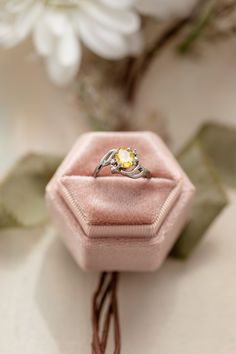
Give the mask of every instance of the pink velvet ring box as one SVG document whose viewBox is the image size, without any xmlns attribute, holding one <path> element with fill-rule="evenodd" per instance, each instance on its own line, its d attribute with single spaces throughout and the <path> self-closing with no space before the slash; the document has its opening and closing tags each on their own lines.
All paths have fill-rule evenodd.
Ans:
<svg viewBox="0 0 236 354">
<path fill-rule="evenodd" d="M 156 134 L 149 132 L 94 132 L 85 134 L 80 137 L 47 186 L 46 195 L 49 209 L 52 219 L 64 242 L 80 266 L 85 270 L 108 271 L 149 271 L 157 269 L 163 262 L 190 216 L 192 202 L 195 190 L 188 178 L 164 143 Z M 107 151 L 119 147 L 127 147 L 136 148 L 141 164 L 151 171 L 152 178 L 132 179 L 118 174 L 112 175 L 109 167 L 103 168 L 97 178 L 92 177 L 93 172 L 99 161 Z"/>
</svg>

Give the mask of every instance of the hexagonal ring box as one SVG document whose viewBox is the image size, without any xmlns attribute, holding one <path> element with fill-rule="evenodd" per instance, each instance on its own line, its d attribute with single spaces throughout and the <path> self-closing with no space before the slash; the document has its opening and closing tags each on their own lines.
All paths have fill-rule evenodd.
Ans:
<svg viewBox="0 0 236 354">
<path fill-rule="evenodd" d="M 80 137 L 47 186 L 46 194 L 49 210 L 53 221 L 66 245 L 80 266 L 86 270 L 109 271 L 149 271 L 157 269 L 163 262 L 190 216 L 193 197 L 195 189 L 171 153 L 163 142 L 156 134 L 149 132 L 94 132 L 85 134 Z M 102 169 L 97 178 L 93 177 L 93 172 L 99 161 L 107 151 L 121 147 L 129 147 L 137 149 L 140 163 L 151 172 L 151 178 L 143 178 L 133 179 L 117 174 L 112 175 L 109 166 Z"/>
</svg>

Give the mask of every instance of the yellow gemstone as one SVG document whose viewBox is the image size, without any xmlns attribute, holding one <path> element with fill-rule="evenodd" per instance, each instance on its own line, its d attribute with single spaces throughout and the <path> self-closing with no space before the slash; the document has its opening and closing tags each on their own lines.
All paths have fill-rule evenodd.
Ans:
<svg viewBox="0 0 236 354">
<path fill-rule="evenodd" d="M 119 148 L 116 154 L 115 155 L 116 162 L 121 166 L 121 168 L 127 169 L 133 166 L 135 157 L 134 154 L 131 149 L 127 148 Z"/>
</svg>

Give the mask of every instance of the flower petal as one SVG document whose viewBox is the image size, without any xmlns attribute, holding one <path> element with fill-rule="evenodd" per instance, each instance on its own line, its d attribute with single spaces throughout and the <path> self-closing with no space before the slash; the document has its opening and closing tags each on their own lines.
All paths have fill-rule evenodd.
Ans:
<svg viewBox="0 0 236 354">
<path fill-rule="evenodd" d="M 46 21 L 51 30 L 54 35 L 59 36 L 63 35 L 63 33 L 67 30 L 68 26 L 68 18 L 66 14 L 57 10 L 47 10 L 46 15 Z"/>
<path fill-rule="evenodd" d="M 71 66 L 80 61 L 81 57 L 80 44 L 79 46 L 78 40 L 74 32 L 71 27 L 68 27 L 65 33 L 61 37 L 58 41 L 58 42 L 55 54 L 58 58 L 58 61 L 61 65 L 66 66 Z"/>
<path fill-rule="evenodd" d="M 67 30 L 61 38 L 57 38 L 57 42 L 55 44 L 55 48 L 53 52 L 49 56 L 47 60 L 47 70 L 50 77 L 53 82 L 60 86 L 67 85 L 76 75 L 79 69 L 80 64 L 81 60 L 81 48 L 78 40 L 75 34 L 69 26 Z"/>
<path fill-rule="evenodd" d="M 45 19 L 45 17 L 41 17 L 41 18 L 36 24 L 34 27 L 33 32 L 33 41 L 36 49 L 39 54 L 43 56 L 47 56 L 52 52 L 54 44 L 55 39 Z"/>
<path fill-rule="evenodd" d="M 7 22 L 7 20 L 0 22 L 0 44 L 7 47 L 11 47 L 17 44 L 26 38 L 32 29 L 35 22 L 40 15 L 43 9 L 41 3 L 34 3 L 30 6 L 21 13 L 14 15 L 17 17 L 11 22 Z"/>
<path fill-rule="evenodd" d="M 42 12 L 43 8 L 41 3 L 35 2 L 33 5 L 28 8 L 28 10 L 21 14 L 21 15 L 18 19 L 15 25 L 15 30 L 16 36 L 22 40 L 26 38 L 26 37 L 32 29 L 35 22 Z"/>
<path fill-rule="evenodd" d="M 134 12 L 130 10 L 110 8 L 97 2 L 93 2 L 89 0 L 85 2 L 81 2 L 80 8 L 84 10 L 87 15 L 110 29 L 126 34 L 130 34 L 135 32 L 139 30 L 140 26 L 140 19 L 138 15 Z"/>
<path fill-rule="evenodd" d="M 138 1 L 136 0 L 101 0 L 99 1 L 105 5 L 115 8 L 115 9 L 120 8 L 128 8 L 135 4 Z"/>
<path fill-rule="evenodd" d="M 28 7 L 32 5 L 33 1 L 34 0 L 20 0 L 22 1 L 14 0 L 10 0 L 12 1 L 8 1 L 2 6 L 5 6 L 5 10 L 9 13 L 11 14 L 15 14 L 27 10 Z"/>
<path fill-rule="evenodd" d="M 103 57 L 107 59 L 119 59 L 124 57 L 129 53 L 129 49 L 128 42 L 126 39 L 126 37 L 119 33 L 111 30 L 109 31 L 98 23 L 88 17 L 80 12 L 77 16 L 77 22 L 76 24 L 79 36 L 87 47 L 91 50 L 98 55 Z"/>
<path fill-rule="evenodd" d="M 78 61 L 73 63 L 73 65 L 68 66 L 61 65 L 61 64 L 56 56 L 52 54 L 47 58 L 46 65 L 47 71 L 50 78 L 52 82 L 59 86 L 65 86 L 69 84 L 75 77 L 79 69 L 79 66 L 80 62 Z M 80 48 L 78 52 L 81 52 Z"/>
</svg>

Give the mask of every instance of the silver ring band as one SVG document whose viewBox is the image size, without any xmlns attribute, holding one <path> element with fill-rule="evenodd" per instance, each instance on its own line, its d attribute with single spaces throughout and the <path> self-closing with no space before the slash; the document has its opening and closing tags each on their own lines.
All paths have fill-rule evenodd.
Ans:
<svg viewBox="0 0 236 354">
<path fill-rule="evenodd" d="M 131 148 L 120 148 L 116 149 L 112 149 L 107 152 L 100 161 L 94 171 L 93 176 L 96 178 L 103 167 L 110 166 L 112 174 L 121 174 L 128 177 L 133 179 L 137 179 L 142 177 L 147 178 L 151 178 L 151 174 L 149 170 L 143 167 L 139 162 L 136 149 L 132 150 Z"/>
</svg>

